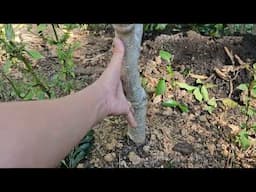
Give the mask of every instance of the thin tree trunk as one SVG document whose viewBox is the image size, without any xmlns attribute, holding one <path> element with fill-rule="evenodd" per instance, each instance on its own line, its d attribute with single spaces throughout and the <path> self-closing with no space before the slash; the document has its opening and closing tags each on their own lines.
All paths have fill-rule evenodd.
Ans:
<svg viewBox="0 0 256 192">
<path fill-rule="evenodd" d="M 147 100 L 147 96 L 145 91 L 141 85 L 139 70 L 138 61 L 140 54 L 141 41 L 142 37 L 143 29 L 143 24 L 115 24 L 114 27 L 115 31 L 115 35 L 121 39 L 124 43 L 125 47 L 125 51 L 124 62 L 122 70 L 122 80 L 124 91 L 128 100 L 130 101 L 135 111 L 135 117 L 138 124 L 137 128 L 132 128 L 128 127 L 128 136 L 137 144 L 143 144 L 145 141 L 146 135 L 145 131 L 146 127 L 146 122 Z"/>
</svg>

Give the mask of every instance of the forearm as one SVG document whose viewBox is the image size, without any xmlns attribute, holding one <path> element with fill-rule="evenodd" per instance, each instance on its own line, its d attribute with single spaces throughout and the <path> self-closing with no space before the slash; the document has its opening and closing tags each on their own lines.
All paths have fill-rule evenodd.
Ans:
<svg viewBox="0 0 256 192">
<path fill-rule="evenodd" d="M 103 97 L 103 94 L 97 93 L 98 89 L 93 87 L 94 84 L 87 88 L 73 95 L 54 100 L 39 101 L 25 102 L 5 103 L 0 104 L 0 156 L 0 167 L 52 167 L 57 166 L 58 162 L 65 157 L 65 156 L 77 143 L 95 123 L 105 117 L 107 114 Z"/>
</svg>

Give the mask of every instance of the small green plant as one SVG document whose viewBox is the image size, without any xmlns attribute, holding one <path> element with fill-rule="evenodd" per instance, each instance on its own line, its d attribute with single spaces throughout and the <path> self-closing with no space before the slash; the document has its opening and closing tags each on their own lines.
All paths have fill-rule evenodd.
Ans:
<svg viewBox="0 0 256 192">
<path fill-rule="evenodd" d="M 60 166 L 64 168 L 76 168 L 78 164 L 79 164 L 81 160 L 83 160 L 86 155 L 88 155 L 89 152 L 92 146 L 94 139 L 94 135 L 93 137 L 94 132 L 95 131 L 91 130 L 86 135 L 74 149 L 66 156 L 64 160 L 61 161 L 61 165 Z"/>
<path fill-rule="evenodd" d="M 144 24 L 144 31 L 149 31 L 160 30 L 164 30 L 167 26 L 169 24 Z"/>
<path fill-rule="evenodd" d="M 2 76 L 9 82 L 13 89 L 16 95 L 21 99 L 30 99 L 27 97 L 32 97 L 34 96 L 40 98 L 52 98 L 51 92 L 50 88 L 43 78 L 36 72 L 32 65 L 32 60 L 37 60 L 43 58 L 43 57 L 39 52 L 35 50 L 31 50 L 27 49 L 25 44 L 21 42 L 15 42 L 14 40 L 15 36 L 14 31 L 11 24 L 5 24 L 4 32 L 0 34 L 5 34 L 0 37 L 0 45 L 3 51 L 5 51 L 6 59 L 1 72 Z M 23 77 L 27 79 L 24 83 L 21 84 L 12 79 L 8 75 L 8 74 L 13 66 L 20 69 L 23 73 Z M 32 93 L 35 94 L 36 95 L 32 95 Z"/>
<path fill-rule="evenodd" d="M 165 93 L 166 89 L 166 83 L 164 78 L 163 78 L 161 79 L 160 79 L 156 87 L 156 90 L 155 91 L 156 95 L 163 95 Z"/>
<path fill-rule="evenodd" d="M 174 100 L 170 99 L 171 100 L 168 100 L 162 103 L 163 106 L 165 107 L 169 107 L 174 108 L 178 107 L 182 113 L 185 112 L 189 112 L 188 106 L 183 103 L 178 102 Z"/>
<path fill-rule="evenodd" d="M 241 93 L 243 96 L 243 101 L 245 105 L 241 109 L 242 113 L 244 114 L 246 118 L 245 122 L 242 123 L 241 127 L 242 129 L 237 137 L 236 141 L 237 141 L 242 148 L 242 149 L 246 150 L 250 145 L 249 131 L 250 132 L 255 132 L 256 128 L 255 123 L 251 125 L 249 123 L 250 118 L 251 118 L 256 115 L 256 110 L 254 106 L 252 105 L 252 101 L 256 99 L 256 64 L 253 64 L 251 68 L 249 65 L 246 69 L 249 71 L 250 77 L 251 79 L 249 83 L 244 83 L 239 85 L 236 89 L 240 90 L 243 92 Z"/>
<path fill-rule="evenodd" d="M 210 113 L 217 107 L 216 99 L 213 96 L 210 100 L 209 96 L 208 91 L 207 89 L 213 86 L 209 84 L 205 84 L 199 79 L 197 79 L 196 82 L 197 86 L 193 86 L 186 84 L 188 83 L 180 82 L 176 82 L 177 85 L 182 89 L 184 89 L 190 93 L 192 93 L 197 101 L 201 103 L 204 101 L 206 105 L 205 104 L 204 109 Z"/>
</svg>

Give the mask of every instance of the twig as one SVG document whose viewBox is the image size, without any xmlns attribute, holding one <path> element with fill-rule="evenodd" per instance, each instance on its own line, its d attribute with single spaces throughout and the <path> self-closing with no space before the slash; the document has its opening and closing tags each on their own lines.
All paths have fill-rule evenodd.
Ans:
<svg viewBox="0 0 256 192">
<path fill-rule="evenodd" d="M 86 61 L 93 61 L 105 55 L 105 53 L 101 53 L 103 54 L 98 54 L 98 55 L 92 58 L 86 59 L 83 60 Z"/>
<path fill-rule="evenodd" d="M 224 49 L 226 53 L 230 59 L 233 65 L 235 64 L 234 57 L 232 51 L 229 51 L 227 47 L 224 47 Z"/>
<path fill-rule="evenodd" d="M 214 74 L 213 74 L 205 80 L 204 83 L 208 83 L 210 80 L 211 82 L 211 80 L 214 76 Z"/>
<path fill-rule="evenodd" d="M 240 65 L 245 65 L 247 64 L 243 61 L 241 59 L 236 53 L 235 56 L 235 57 Z"/>
<path fill-rule="evenodd" d="M 228 98 L 231 98 L 233 91 L 233 82 L 237 77 L 240 71 L 238 71 L 240 70 L 236 71 L 235 75 L 229 82 L 230 91 L 229 92 Z"/>
<path fill-rule="evenodd" d="M 59 40 L 56 29 L 55 28 L 54 24 L 51 24 L 52 27 L 54 32 L 55 37 L 57 42 L 59 42 Z"/>
</svg>

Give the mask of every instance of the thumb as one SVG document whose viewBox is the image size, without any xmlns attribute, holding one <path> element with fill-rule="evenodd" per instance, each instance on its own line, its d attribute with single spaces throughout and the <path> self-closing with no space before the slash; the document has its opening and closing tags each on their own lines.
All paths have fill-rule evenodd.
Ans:
<svg viewBox="0 0 256 192">
<path fill-rule="evenodd" d="M 125 51 L 125 48 L 123 42 L 118 38 L 114 38 L 113 43 L 113 53 L 109 66 L 113 71 L 114 69 L 116 73 L 119 74 L 120 74 L 123 60 L 124 55 Z"/>
</svg>

